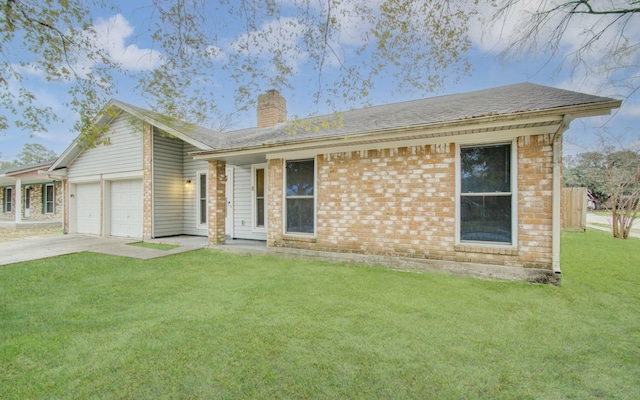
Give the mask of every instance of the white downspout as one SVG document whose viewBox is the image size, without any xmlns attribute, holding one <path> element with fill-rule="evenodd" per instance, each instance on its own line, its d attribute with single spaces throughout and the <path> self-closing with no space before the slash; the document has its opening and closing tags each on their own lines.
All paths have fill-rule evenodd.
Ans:
<svg viewBox="0 0 640 400">
<path fill-rule="evenodd" d="M 552 205 L 552 266 L 553 272 L 558 276 L 558 282 L 561 275 L 560 260 L 561 230 L 561 203 L 562 181 L 562 141 L 563 134 L 568 128 L 572 119 L 571 114 L 566 114 L 557 130 L 552 138 L 553 158 Z"/>
</svg>

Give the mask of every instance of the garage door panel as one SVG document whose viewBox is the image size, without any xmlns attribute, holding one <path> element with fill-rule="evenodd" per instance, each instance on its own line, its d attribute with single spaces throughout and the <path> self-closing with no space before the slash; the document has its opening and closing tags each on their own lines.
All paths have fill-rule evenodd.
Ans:
<svg viewBox="0 0 640 400">
<path fill-rule="evenodd" d="M 142 238 L 143 212 L 142 180 L 127 180 L 125 181 L 115 181 L 111 182 L 111 236 Z"/>
<path fill-rule="evenodd" d="M 100 183 L 85 183 L 76 185 L 76 232 L 80 233 L 100 235 Z"/>
</svg>

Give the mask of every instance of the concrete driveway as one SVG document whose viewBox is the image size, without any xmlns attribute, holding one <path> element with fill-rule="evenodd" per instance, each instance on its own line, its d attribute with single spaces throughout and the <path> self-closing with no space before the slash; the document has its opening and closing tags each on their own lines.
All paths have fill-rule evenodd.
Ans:
<svg viewBox="0 0 640 400">
<path fill-rule="evenodd" d="M 587 215 L 587 227 L 604 231 L 612 232 L 612 217 L 608 216 L 603 216 L 599 215 L 589 212 Z M 640 238 L 640 219 L 636 219 L 633 224 L 629 235 L 631 237 Z"/>
<path fill-rule="evenodd" d="M 66 235 L 48 235 L 28 237 L 12 241 L 0 242 L 0 265 L 4 265 L 87 251 L 111 255 L 142 259 L 151 259 L 189 251 L 206 246 L 206 237 L 202 240 L 179 243 L 180 247 L 169 250 L 160 250 L 127 245 L 140 241 L 136 239 L 112 238 L 103 238 L 87 235 L 72 234 Z"/>
</svg>

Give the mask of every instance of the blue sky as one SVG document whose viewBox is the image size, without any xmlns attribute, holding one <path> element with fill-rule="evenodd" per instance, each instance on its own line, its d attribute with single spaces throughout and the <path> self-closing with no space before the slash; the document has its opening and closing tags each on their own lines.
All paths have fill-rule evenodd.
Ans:
<svg viewBox="0 0 640 400">
<path fill-rule="evenodd" d="M 557 68 L 560 56 L 548 63 L 546 57 L 523 56 L 519 59 L 500 60 L 498 54 L 506 44 L 500 37 L 508 37 L 517 26 L 518 15 L 525 10 L 516 9 L 506 26 L 489 25 L 480 18 L 473 21 L 470 27 L 470 36 L 474 45 L 468 55 L 472 68 L 469 76 L 464 76 L 457 82 L 450 82 L 438 92 L 427 96 L 411 93 L 400 93 L 392 90 L 391 83 L 381 79 L 373 93 L 369 103 L 376 105 L 424 97 L 470 91 L 526 81 L 556 87 L 611 97 L 622 98 L 632 92 L 602 88 L 605 77 L 592 72 L 578 71 L 572 75 L 566 67 L 558 72 Z M 141 69 L 150 68 L 160 62 L 159 54 L 144 37 L 147 22 L 145 7 L 139 6 L 139 2 L 123 3 L 120 12 L 115 14 L 94 15 L 98 30 L 103 33 L 104 46 L 128 69 Z M 39 143 L 59 154 L 70 144 L 76 135 L 71 128 L 76 117 L 60 104 L 66 95 L 65 84 L 45 82 L 39 74 L 25 72 L 28 79 L 27 86 L 37 94 L 41 104 L 51 105 L 66 122 L 51 125 L 48 132 L 34 132 L 31 137 L 23 131 L 11 130 L 0 132 L 0 154 L 4 160 L 14 159 L 26 143 Z M 631 138 L 637 135 L 638 118 L 640 114 L 640 94 L 627 99 L 622 109 L 610 117 L 594 117 L 573 122 L 565 140 L 565 154 L 572 154 L 593 148 L 597 132 L 604 126 L 611 132 Z M 312 113 L 327 113 L 332 111 L 316 107 L 308 96 L 308 91 L 298 90 L 284 90 L 282 94 L 287 100 L 289 115 L 303 117 Z M 115 98 L 142 107 L 148 106 L 144 98 L 132 90 L 132 82 L 121 78 L 115 83 L 116 91 Z M 310 77 L 304 69 L 304 54 L 292 54 L 288 61 L 297 73 L 293 83 L 296 88 L 304 87 L 316 78 L 317 71 Z M 224 96 L 219 104 L 224 112 L 233 112 L 233 85 L 223 78 L 217 82 L 219 93 Z M 566 55 L 580 43 L 582 26 L 578 26 L 566 32 L 560 55 Z M 255 110 L 234 115 L 232 129 L 255 126 Z M 222 37 L 217 44 L 220 48 L 222 63 L 226 45 L 227 51 L 234 41 L 233 29 L 228 29 L 226 37 Z M 627 30 L 631 39 L 637 43 L 640 36 L 640 25 Z M 588 54 L 586 60 L 595 62 L 601 54 Z M 360 104 L 344 105 L 341 109 L 360 106 Z M 585 18 L 584 26 L 593 23 Z M 638 71 L 623 71 L 630 75 Z M 342 36 L 348 39 L 349 31 Z"/>
</svg>

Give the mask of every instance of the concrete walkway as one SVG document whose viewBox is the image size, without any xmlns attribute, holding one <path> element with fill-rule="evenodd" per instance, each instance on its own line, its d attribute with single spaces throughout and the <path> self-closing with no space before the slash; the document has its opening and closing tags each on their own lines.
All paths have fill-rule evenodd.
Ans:
<svg viewBox="0 0 640 400">
<path fill-rule="evenodd" d="M 23 229 L 46 228 L 62 228 L 62 224 L 60 220 L 24 220 L 20 223 L 16 223 L 15 220 L 11 220 L 4 218 L 0 218 L 0 228 L 5 229 Z"/>
<path fill-rule="evenodd" d="M 114 238 L 102 238 L 88 235 L 72 234 L 68 235 L 57 234 L 53 235 L 34 236 L 12 241 L 0 242 L 0 265 L 4 265 L 87 251 L 104 254 L 148 260 L 189 251 L 207 246 L 207 237 L 184 237 L 168 238 L 164 240 L 152 240 L 156 242 L 172 244 L 178 244 L 179 247 L 169 250 L 160 250 L 128 245 L 140 241 L 136 239 Z"/>
</svg>

